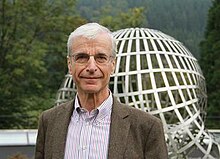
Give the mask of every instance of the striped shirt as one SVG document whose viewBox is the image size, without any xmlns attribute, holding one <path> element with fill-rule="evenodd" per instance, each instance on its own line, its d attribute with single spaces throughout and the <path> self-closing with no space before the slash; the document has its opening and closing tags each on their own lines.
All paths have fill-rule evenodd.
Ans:
<svg viewBox="0 0 220 159">
<path fill-rule="evenodd" d="M 85 109 L 80 107 L 80 105 L 77 97 L 76 95 L 75 102 L 75 108 L 71 117 L 71 120 L 69 125 L 68 130 L 65 149 L 65 155 L 64 159 L 107 159 L 109 139 L 109 135 L 111 118 L 112 105 L 113 101 L 111 93 L 110 93 L 109 97 L 97 108 L 89 112 Z"/>
</svg>

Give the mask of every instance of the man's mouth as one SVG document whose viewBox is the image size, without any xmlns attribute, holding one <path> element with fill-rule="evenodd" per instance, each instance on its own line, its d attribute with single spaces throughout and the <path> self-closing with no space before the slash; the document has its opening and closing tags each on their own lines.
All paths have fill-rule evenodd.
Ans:
<svg viewBox="0 0 220 159">
<path fill-rule="evenodd" d="M 82 76 L 79 78 L 90 79 L 98 79 L 102 77 L 88 77 Z"/>
</svg>

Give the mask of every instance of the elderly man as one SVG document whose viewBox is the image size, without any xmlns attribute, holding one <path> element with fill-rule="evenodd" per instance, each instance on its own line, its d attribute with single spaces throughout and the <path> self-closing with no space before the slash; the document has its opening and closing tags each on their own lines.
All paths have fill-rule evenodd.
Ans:
<svg viewBox="0 0 220 159">
<path fill-rule="evenodd" d="M 116 48 L 116 43 L 110 31 L 106 28 L 96 23 L 88 23 L 78 28 L 70 34 L 68 41 L 68 56 L 67 60 L 69 71 L 77 87 L 77 93 L 73 100 L 59 106 L 50 109 L 43 112 L 40 118 L 36 148 L 35 159 L 112 159 L 167 159 L 167 151 L 162 124 L 159 119 L 147 113 L 120 103 L 112 94 L 108 87 L 110 76 L 114 71 L 115 66 Z"/>
</svg>

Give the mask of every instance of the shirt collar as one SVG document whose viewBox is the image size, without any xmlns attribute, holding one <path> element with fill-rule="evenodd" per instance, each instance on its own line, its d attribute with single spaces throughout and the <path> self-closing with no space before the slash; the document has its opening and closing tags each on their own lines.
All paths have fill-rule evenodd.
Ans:
<svg viewBox="0 0 220 159">
<path fill-rule="evenodd" d="M 113 102 L 113 99 L 111 91 L 109 91 L 109 95 L 107 99 L 103 101 L 104 102 L 100 104 L 102 105 L 99 105 L 96 109 L 98 113 L 96 114 L 98 114 L 96 118 L 96 120 L 100 121 L 104 119 L 107 115 L 111 115 L 112 106 Z M 76 95 L 75 100 L 75 109 L 77 112 L 78 114 L 81 109 L 83 112 L 83 108 L 81 108 L 78 97 L 78 95 Z"/>
</svg>

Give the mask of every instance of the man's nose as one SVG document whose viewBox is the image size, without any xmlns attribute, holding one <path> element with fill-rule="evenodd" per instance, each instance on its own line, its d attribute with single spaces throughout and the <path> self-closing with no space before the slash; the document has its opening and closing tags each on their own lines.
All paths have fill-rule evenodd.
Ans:
<svg viewBox="0 0 220 159">
<path fill-rule="evenodd" d="M 96 62 L 94 58 L 94 56 L 90 56 L 90 58 L 87 64 L 87 66 L 86 71 L 89 72 L 93 72 L 97 71 L 97 66 Z"/>
</svg>

